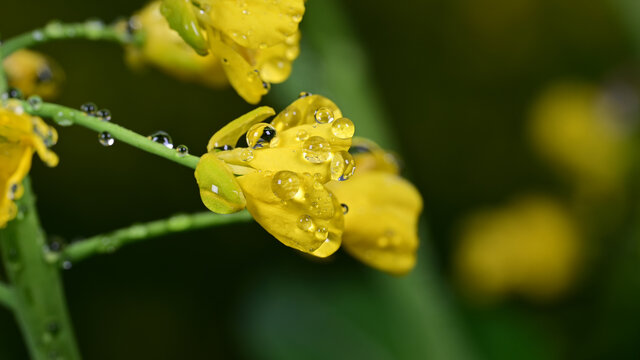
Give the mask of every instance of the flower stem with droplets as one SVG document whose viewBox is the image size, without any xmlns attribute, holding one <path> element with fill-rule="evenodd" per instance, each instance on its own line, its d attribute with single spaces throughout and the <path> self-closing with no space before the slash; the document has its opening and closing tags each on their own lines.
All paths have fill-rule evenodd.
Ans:
<svg viewBox="0 0 640 360">
<path fill-rule="evenodd" d="M 17 322 L 21 329 L 28 349 L 32 359 L 59 359 L 74 360 L 80 358 L 68 313 L 60 274 L 57 266 L 46 261 L 43 255 L 45 244 L 45 237 L 40 225 L 31 188 L 29 178 L 24 178 L 24 194 L 18 202 L 20 212 L 17 218 L 7 224 L 6 228 L 0 230 L 0 247 L 7 276 L 12 286 L 12 306 Z"/>
<path fill-rule="evenodd" d="M 59 123 L 68 123 L 82 126 L 100 133 L 106 132 L 110 134 L 112 138 L 123 142 L 145 151 L 170 160 L 195 170 L 200 158 L 196 156 L 181 153 L 174 149 L 171 149 L 146 137 L 111 122 L 102 120 L 98 117 L 89 115 L 81 111 L 55 104 L 47 103 L 42 103 L 32 104 L 27 101 L 23 103 L 25 111 L 33 115 L 49 118 L 53 119 Z"/>
<path fill-rule="evenodd" d="M 56 262 L 63 268 L 70 264 L 96 254 L 111 253 L 124 245 L 173 233 L 199 229 L 240 222 L 246 222 L 252 219 L 251 215 L 245 210 L 234 214 L 222 215 L 209 212 L 176 215 L 170 218 L 134 225 L 105 234 L 98 235 L 70 245 L 61 252 L 60 256 L 52 259 L 54 263 Z"/>
<path fill-rule="evenodd" d="M 99 40 L 110 41 L 122 44 L 140 44 L 143 40 L 142 35 L 128 33 L 124 26 L 113 25 L 105 26 L 102 22 L 90 20 L 82 23 L 75 23 L 65 24 L 58 22 L 52 22 L 42 28 L 25 33 L 9 39 L 2 46 L 2 57 L 6 57 L 18 50 L 54 40 L 77 39 Z"/>
</svg>

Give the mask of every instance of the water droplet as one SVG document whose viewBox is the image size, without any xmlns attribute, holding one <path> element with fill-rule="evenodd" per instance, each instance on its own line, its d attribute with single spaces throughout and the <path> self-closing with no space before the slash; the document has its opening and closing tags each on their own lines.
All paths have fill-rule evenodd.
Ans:
<svg viewBox="0 0 640 360">
<path fill-rule="evenodd" d="M 240 156 L 242 161 L 248 162 L 252 160 L 253 160 L 254 156 L 252 150 L 248 148 L 246 148 L 242 150 Z"/>
<path fill-rule="evenodd" d="M 97 106 L 95 103 L 91 102 L 88 102 L 81 105 L 80 110 L 87 114 L 88 115 L 94 115 L 97 110 Z"/>
<path fill-rule="evenodd" d="M 254 149 L 263 147 L 268 145 L 271 140 L 276 136 L 276 131 L 274 127 L 268 124 L 263 123 L 259 123 L 252 126 L 249 130 L 246 135 L 246 142 L 249 147 Z"/>
<path fill-rule="evenodd" d="M 271 84 L 267 82 L 263 81 L 262 80 L 262 85 L 265 90 L 269 91 L 271 88 Z"/>
<path fill-rule="evenodd" d="M 308 92 L 300 92 L 299 94 L 299 98 L 302 98 L 307 97 L 312 95 L 312 93 Z"/>
<path fill-rule="evenodd" d="M 219 194 L 219 187 L 217 185 L 213 184 L 211 186 L 211 191 L 216 194 Z"/>
<path fill-rule="evenodd" d="M 334 154 L 331 161 L 330 170 L 332 180 L 338 180 L 342 181 L 347 179 L 352 176 L 352 175 L 355 170 L 355 162 L 352 156 L 347 151 L 341 151 Z"/>
<path fill-rule="evenodd" d="M 148 140 L 149 139 L 154 142 L 158 143 L 168 148 L 169 149 L 173 149 L 173 142 L 171 136 L 166 132 L 162 131 L 158 131 L 148 136 Z"/>
<path fill-rule="evenodd" d="M 176 150 L 179 156 L 182 157 L 186 156 L 188 153 L 188 147 L 185 145 L 178 145 L 176 148 Z"/>
<path fill-rule="evenodd" d="M 14 200 L 18 198 L 23 191 L 22 186 L 22 184 L 16 183 L 15 183 L 11 185 L 8 192 L 8 198 L 13 201 Z"/>
<path fill-rule="evenodd" d="M 330 108 L 325 107 L 321 107 L 316 110 L 314 114 L 314 117 L 317 123 L 322 124 L 326 124 L 332 122 L 334 119 L 334 115 Z"/>
<path fill-rule="evenodd" d="M 298 14 L 294 14 L 292 17 L 292 20 L 297 23 L 299 23 L 302 19 L 302 15 Z"/>
<path fill-rule="evenodd" d="M 71 269 L 73 265 L 71 261 L 67 259 L 62 262 L 62 268 L 65 270 L 69 270 Z"/>
<path fill-rule="evenodd" d="M 298 228 L 302 230 L 307 232 L 311 232 L 315 231 L 315 224 L 311 216 L 304 214 L 306 215 L 302 215 L 298 218 L 298 222 L 297 224 Z"/>
<path fill-rule="evenodd" d="M 39 30 L 36 30 L 32 32 L 32 36 L 34 40 L 39 41 L 45 40 L 44 39 L 44 34 L 43 32 Z"/>
<path fill-rule="evenodd" d="M 215 147 L 214 150 L 223 151 L 233 150 L 234 148 L 233 146 L 229 145 L 222 145 L 224 146 Z"/>
<path fill-rule="evenodd" d="M 307 131 L 303 130 L 299 130 L 296 135 L 296 139 L 299 141 L 303 141 L 309 138 L 309 135 Z"/>
<path fill-rule="evenodd" d="M 39 96 L 37 95 L 33 95 L 29 97 L 27 101 L 30 104 L 34 111 L 35 110 L 39 110 L 43 102 L 42 98 Z"/>
<path fill-rule="evenodd" d="M 349 209 L 348 205 L 344 203 L 342 203 L 341 206 L 343 210 L 343 214 L 347 215 L 346 214 L 348 213 Z"/>
<path fill-rule="evenodd" d="M 53 117 L 53 119 L 58 125 L 63 126 L 69 126 L 73 125 L 72 115 L 64 111 L 58 111 Z"/>
<path fill-rule="evenodd" d="M 352 121 L 347 118 L 341 118 L 336 120 L 332 124 L 332 131 L 333 135 L 340 139 L 348 139 L 353 137 L 355 131 L 355 127 Z"/>
<path fill-rule="evenodd" d="M 11 87 L 11 88 L 8 89 L 7 93 L 3 94 L 3 98 L 14 99 L 22 99 L 23 95 L 21 91 L 19 89 Z"/>
<path fill-rule="evenodd" d="M 100 118 L 104 121 L 110 121 L 111 119 L 111 114 L 109 110 L 107 109 L 101 109 L 96 112 L 96 116 Z"/>
<path fill-rule="evenodd" d="M 289 171 L 278 171 L 273 177 L 271 183 L 271 188 L 273 192 L 276 196 L 282 200 L 289 200 L 295 197 L 300 190 L 301 186 L 301 181 L 299 177 L 296 173 Z"/>
<path fill-rule="evenodd" d="M 106 132 L 103 132 L 98 135 L 100 144 L 107 147 L 113 145 L 115 141 L 111 135 L 110 133 L 105 131 Z"/>
<path fill-rule="evenodd" d="M 330 157 L 331 154 L 330 149 L 330 145 L 328 141 L 322 137 L 318 136 L 313 136 L 306 140 L 302 145 L 303 155 L 306 160 L 313 163 L 321 163 L 327 161 Z"/>
<path fill-rule="evenodd" d="M 327 228 L 325 227 L 319 227 L 316 232 L 315 235 L 316 239 L 319 240 L 326 240 L 328 237 L 329 232 Z"/>
</svg>

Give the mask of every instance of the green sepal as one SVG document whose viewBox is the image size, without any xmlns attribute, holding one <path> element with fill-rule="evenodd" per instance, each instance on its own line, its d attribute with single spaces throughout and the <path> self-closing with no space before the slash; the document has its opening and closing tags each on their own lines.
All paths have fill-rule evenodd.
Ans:
<svg viewBox="0 0 640 360">
<path fill-rule="evenodd" d="M 200 28 L 198 20 L 192 4 L 190 0 L 163 0 L 160 10 L 162 14 L 168 22 L 171 28 L 177 32 L 187 44 L 189 44 L 199 55 L 206 55 L 208 52 L 208 44 Z"/>
<path fill-rule="evenodd" d="M 214 153 L 207 153 L 202 156 L 195 170 L 195 175 L 200 191 L 201 198 L 206 207 L 213 212 L 221 214 L 227 214 L 236 212 L 245 208 L 246 204 L 246 200 L 241 188 L 234 175 L 226 164 L 217 158 Z"/>
</svg>

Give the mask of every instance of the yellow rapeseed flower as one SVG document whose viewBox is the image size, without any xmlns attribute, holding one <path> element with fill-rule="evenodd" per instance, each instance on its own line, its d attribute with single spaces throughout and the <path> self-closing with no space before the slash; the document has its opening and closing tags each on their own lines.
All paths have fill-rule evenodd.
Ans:
<svg viewBox="0 0 640 360">
<path fill-rule="evenodd" d="M 3 60 L 3 66 L 10 86 L 17 88 L 26 96 L 38 95 L 45 99 L 52 99 L 60 92 L 60 85 L 64 80 L 64 73 L 59 65 L 49 57 L 34 51 L 23 49 L 15 52 Z"/>
<path fill-rule="evenodd" d="M 283 81 L 290 75 L 291 63 L 298 57 L 300 36 L 298 26 L 305 11 L 304 0 L 204 0 L 196 2 L 189 0 L 163 0 L 160 8 L 170 27 L 174 30 L 200 55 L 211 54 L 217 63 L 222 69 L 231 85 L 248 102 L 254 104 L 259 102 L 262 96 L 268 92 L 271 83 L 278 83 Z M 147 53 L 152 57 L 160 57 L 165 55 L 160 53 Z"/>
<path fill-rule="evenodd" d="M 566 291 L 576 276 L 581 255 L 581 246 L 577 227 L 568 211 L 554 200 L 543 196 L 528 196 L 520 199 L 503 208 L 484 211 L 472 215 L 464 224 L 454 263 L 462 283 L 469 293 L 487 300 L 496 299 L 509 294 L 523 295 L 538 301 L 551 300 Z"/>
<path fill-rule="evenodd" d="M 57 142 L 57 133 L 55 129 L 45 124 L 41 118 L 27 115 L 17 101 L 11 100 L 4 106 L 0 106 L 0 228 L 5 227 L 8 221 L 12 220 L 17 215 L 17 207 L 13 201 L 21 197 L 22 193 L 21 183 L 31 167 L 31 160 L 34 152 L 37 152 L 41 159 L 49 166 L 56 166 L 58 162 L 58 156 L 47 148 Z"/>
<path fill-rule="evenodd" d="M 362 139 L 353 139 L 354 160 L 357 165 L 355 173 L 348 181 L 331 181 L 327 186 L 341 202 L 348 206 L 348 212 L 345 216 L 345 228 L 343 236 L 343 246 L 352 255 L 366 264 L 383 271 L 398 275 L 407 273 L 414 267 L 419 243 L 418 232 L 418 220 L 422 207 L 422 199 L 420 194 L 412 184 L 397 174 L 399 170 L 395 158 L 372 142 Z"/>
</svg>

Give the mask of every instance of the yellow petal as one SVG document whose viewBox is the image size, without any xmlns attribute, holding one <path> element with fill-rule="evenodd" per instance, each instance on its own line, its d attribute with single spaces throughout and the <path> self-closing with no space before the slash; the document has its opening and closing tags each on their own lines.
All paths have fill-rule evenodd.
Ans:
<svg viewBox="0 0 640 360">
<path fill-rule="evenodd" d="M 242 46 L 255 49 L 269 47 L 285 41 L 287 37 L 297 32 L 299 23 L 302 19 L 305 9 L 303 0 L 210 0 L 202 2 L 202 8 L 208 8 L 212 26 L 226 34 L 234 41 Z"/>
<path fill-rule="evenodd" d="M 219 34 L 210 30 L 208 35 L 212 53 L 222 60 L 223 68 L 229 81 L 238 94 L 246 101 L 252 104 L 258 103 L 263 95 L 268 93 L 269 85 L 262 80 L 258 71 L 255 67 L 248 63 L 244 57 L 230 46 L 223 42 Z"/>
<path fill-rule="evenodd" d="M 263 80 L 270 83 L 283 83 L 289 76 L 292 69 L 292 62 L 299 56 L 299 51 L 300 31 L 286 38 L 284 42 L 272 46 L 265 49 L 258 50 L 255 55 L 255 62 Z"/>
<path fill-rule="evenodd" d="M 316 123 L 315 117 L 318 110 L 328 110 L 334 119 L 342 118 L 342 114 L 339 108 L 330 100 L 320 95 L 309 95 L 307 96 L 302 96 L 291 104 L 275 117 L 272 124 L 277 131 L 280 131 L 300 125 L 311 125 Z"/>
<path fill-rule="evenodd" d="M 253 110 L 248 113 L 243 115 L 226 125 L 212 136 L 207 146 L 209 153 L 218 147 L 227 146 L 235 147 L 236 144 L 239 138 L 248 131 L 251 126 L 262 121 L 275 114 L 275 111 L 270 107 L 264 106 Z"/>
<path fill-rule="evenodd" d="M 422 200 L 418 191 L 411 183 L 396 175 L 383 172 L 375 171 L 357 174 L 347 181 L 327 183 L 327 188 L 334 192 L 337 198 L 348 207 L 348 212 L 345 216 L 345 231 L 343 235 L 343 246 L 352 255 L 361 261 L 373 267 L 390 273 L 399 275 L 407 273 L 414 267 L 419 240 L 417 233 L 418 218 L 422 208 Z"/>
<path fill-rule="evenodd" d="M 45 99 L 52 99 L 58 94 L 61 82 L 64 82 L 64 73 L 59 65 L 49 57 L 34 51 L 22 49 L 15 52 L 3 60 L 3 64 L 10 86 L 20 89 L 25 97 L 36 94 Z"/>
<path fill-rule="evenodd" d="M 395 156 L 379 147 L 376 143 L 368 139 L 361 138 L 353 138 L 352 145 L 349 151 L 353 153 L 357 165 L 356 172 L 361 173 L 371 171 L 379 171 L 397 174 L 399 173 L 399 165 Z"/>
<path fill-rule="evenodd" d="M 236 212 L 244 209 L 246 203 L 244 195 L 235 177 L 229 169 L 227 165 L 221 161 L 212 153 L 207 153 L 201 157 L 195 171 L 195 176 L 200 189 L 201 198 L 206 207 L 215 213 L 226 214 Z"/>
<path fill-rule="evenodd" d="M 170 27 L 178 33 L 182 38 L 188 44 L 199 54 L 204 55 L 208 52 L 206 39 L 200 27 L 196 14 L 196 9 L 192 4 L 192 0 L 163 0 L 159 10 L 166 19 Z"/>
<path fill-rule="evenodd" d="M 300 251 L 320 257 L 329 256 L 339 248 L 341 242 L 344 224 L 344 219 L 341 207 L 335 196 L 320 183 L 314 180 L 312 176 L 299 174 L 289 171 L 275 172 L 257 172 L 242 176 L 238 178 L 247 199 L 247 208 L 257 222 L 271 234 L 284 244 Z"/>
</svg>

